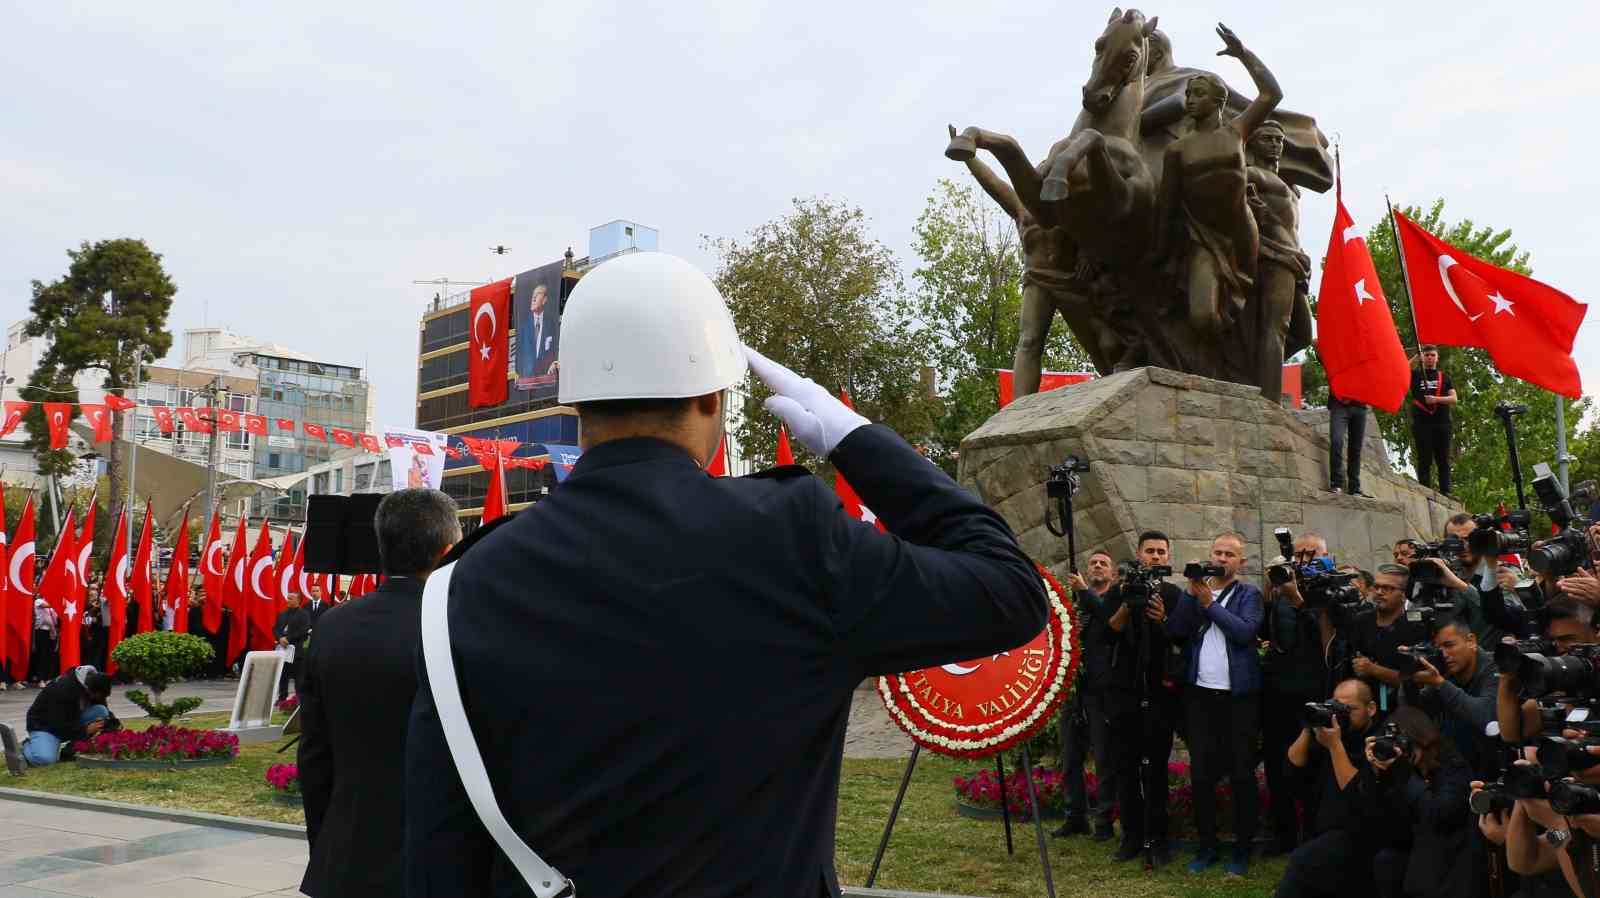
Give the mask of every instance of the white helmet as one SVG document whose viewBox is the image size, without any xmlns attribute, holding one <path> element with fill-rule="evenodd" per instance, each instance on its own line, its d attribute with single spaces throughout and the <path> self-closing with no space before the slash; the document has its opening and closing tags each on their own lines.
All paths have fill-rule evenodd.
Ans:
<svg viewBox="0 0 1600 898">
<path fill-rule="evenodd" d="M 672 399 L 694 397 L 724 390 L 742 381 L 748 367 L 742 345 L 722 296 L 705 274 L 679 257 L 657 252 L 637 252 L 607 261 L 584 276 L 570 294 L 562 316 L 558 400 L 563 404 L 622 399 Z"/>
</svg>

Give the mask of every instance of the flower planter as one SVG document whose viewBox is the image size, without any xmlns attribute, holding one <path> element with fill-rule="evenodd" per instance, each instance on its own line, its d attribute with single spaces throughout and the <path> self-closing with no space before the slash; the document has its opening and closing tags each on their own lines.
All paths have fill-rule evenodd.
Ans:
<svg viewBox="0 0 1600 898">
<path fill-rule="evenodd" d="M 1002 808 L 996 807 L 980 806 L 957 800 L 955 805 L 958 816 L 981 820 L 1003 820 Z M 1063 819 L 1063 814 L 1045 809 L 1041 809 L 1041 818 L 1049 820 Z M 1031 820 L 1031 814 L 1026 811 L 1011 814 L 1012 820 Z"/>
<path fill-rule="evenodd" d="M 107 756 L 87 755 L 79 755 L 74 759 L 78 767 L 86 769 L 168 770 L 179 770 L 208 767 L 224 766 L 232 763 L 234 759 L 230 757 L 213 757 L 193 759 L 118 759 Z"/>
</svg>

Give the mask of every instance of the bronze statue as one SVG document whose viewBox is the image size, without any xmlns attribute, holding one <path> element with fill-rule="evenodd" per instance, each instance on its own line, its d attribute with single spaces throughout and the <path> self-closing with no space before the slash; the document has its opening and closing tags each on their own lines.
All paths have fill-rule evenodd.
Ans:
<svg viewBox="0 0 1600 898">
<path fill-rule="evenodd" d="M 1302 314 L 1305 294 L 1283 293 L 1283 271 L 1298 248 L 1294 187 L 1325 192 L 1334 180 L 1326 140 L 1308 116 L 1277 110 L 1278 165 L 1260 164 L 1264 209 L 1253 210 L 1247 199 L 1246 141 L 1283 99 L 1275 78 L 1226 26 L 1218 26 L 1225 54 L 1242 60 L 1260 94 L 1253 101 L 1235 96 L 1215 73 L 1177 67 L 1167 37 L 1138 10 L 1117 8 L 1095 43 L 1095 57 L 1074 126 L 1035 167 L 1014 137 L 974 127 L 952 134 L 945 156 L 964 163 L 1017 223 L 1024 242 L 1025 300 L 1016 364 L 1018 396 L 1036 390 L 1038 358 L 1054 310 L 1060 312 L 1102 373 L 1148 364 L 1277 390 L 1264 373 L 1271 360 L 1309 340 L 1309 313 Z M 979 149 L 993 153 L 1010 180 L 1009 190 L 992 170 L 974 161 Z M 1272 266 L 1263 276 L 1274 292 L 1263 298 L 1256 274 L 1260 263 Z M 1257 218 L 1282 217 L 1267 225 L 1268 241 L 1260 239 Z M 1240 330 L 1243 340 L 1219 339 Z"/>
<path fill-rule="evenodd" d="M 1286 183 L 1277 173 L 1285 139 L 1282 125 L 1270 118 L 1253 132 L 1247 144 L 1250 205 L 1255 215 L 1259 237 L 1259 252 L 1257 268 L 1257 313 L 1253 327 L 1258 354 L 1259 386 L 1265 398 L 1278 402 L 1282 392 L 1282 366 L 1285 359 L 1311 344 L 1311 312 L 1307 300 L 1311 269 L 1309 256 L 1301 250 L 1298 238 L 1298 188 Z"/>
</svg>

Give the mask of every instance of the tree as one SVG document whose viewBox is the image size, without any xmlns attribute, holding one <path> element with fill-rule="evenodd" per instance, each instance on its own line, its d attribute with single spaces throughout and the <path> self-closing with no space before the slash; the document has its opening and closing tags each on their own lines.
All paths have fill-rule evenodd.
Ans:
<svg viewBox="0 0 1600 898">
<path fill-rule="evenodd" d="M 969 186 L 941 178 L 915 224 L 916 250 L 921 263 L 915 272 L 917 318 L 931 330 L 933 356 L 937 366 L 943 405 L 929 444 L 930 456 L 953 474 L 960 442 L 999 409 L 995 369 L 1012 367 L 1020 326 L 1023 265 L 1015 222 Z M 1044 357 L 1046 369 L 1092 370 L 1094 366 L 1064 323 L 1058 321 L 1052 326 Z"/>
<path fill-rule="evenodd" d="M 927 438 L 938 415 L 938 405 L 923 382 L 923 368 L 931 361 L 926 330 L 917 326 L 893 253 L 869 234 L 862 210 L 825 198 L 796 199 L 788 213 L 751 231 L 743 240 L 706 238 L 721 260 L 714 280 L 728 303 L 742 340 L 765 355 L 834 391 L 846 389 L 860 412 L 914 441 Z M 770 393 L 758 379 L 752 379 L 752 390 L 734 434 L 758 465 L 773 462 L 779 423 L 760 406 Z"/>
<path fill-rule="evenodd" d="M 1533 464 L 1548 461 L 1555 468 L 1555 401 L 1564 401 L 1568 442 L 1580 446 L 1594 444 L 1593 425 L 1580 437 L 1580 424 L 1590 408 L 1590 400 L 1567 401 L 1544 389 L 1498 373 L 1486 351 L 1474 349 L 1441 347 L 1441 367 L 1452 377 L 1460 401 L 1453 411 L 1453 494 L 1472 511 L 1489 512 L 1502 500 L 1511 508 L 1516 504 L 1505 431 L 1494 410 L 1500 401 L 1528 407 L 1527 413 L 1516 419 L 1519 457 L 1525 482 L 1531 481 Z M 1450 224 L 1443 219 L 1444 200 L 1438 199 L 1425 211 L 1417 207 L 1403 208 L 1402 213 L 1454 247 L 1496 265 L 1531 276 L 1530 255 L 1511 241 L 1511 231 L 1478 226 L 1469 219 Z M 1366 241 L 1401 338 L 1414 348 L 1416 333 L 1393 233 L 1387 220 L 1371 227 Z M 1383 436 L 1401 466 L 1412 463 L 1409 399 L 1398 415 L 1376 412 Z M 1314 358 L 1307 363 L 1308 398 L 1326 401 L 1326 375 Z M 1537 503 L 1529 490 L 1529 503 Z"/>
<path fill-rule="evenodd" d="M 104 388 L 120 393 L 134 385 L 135 365 L 151 363 L 167 354 L 173 339 L 166 325 L 176 287 L 164 271 L 160 259 L 141 239 L 121 238 L 83 244 L 68 253 L 71 263 L 65 276 L 47 285 L 33 280 L 31 314 L 25 333 L 50 341 L 21 396 L 28 401 L 78 402 L 74 379 L 83 370 L 105 370 Z M 72 459 L 66 451 L 50 451 L 41 408 L 35 406 L 28 417 L 29 444 L 35 453 L 42 474 L 60 476 L 71 471 Z M 110 457 L 111 491 L 115 508 L 125 493 L 124 475 L 114 440 Z M 121 433 L 122 414 L 116 414 L 114 424 Z"/>
</svg>

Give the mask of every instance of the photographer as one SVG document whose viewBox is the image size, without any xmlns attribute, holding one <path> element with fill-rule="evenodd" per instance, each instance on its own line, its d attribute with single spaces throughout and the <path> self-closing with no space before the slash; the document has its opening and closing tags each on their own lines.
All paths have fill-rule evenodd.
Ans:
<svg viewBox="0 0 1600 898">
<path fill-rule="evenodd" d="M 1140 534 L 1137 559 L 1124 567 L 1122 579 L 1105 594 L 1105 607 L 1112 611 L 1093 627 L 1092 637 L 1110 646 L 1110 664 L 1105 696 L 1123 836 L 1113 860 L 1126 861 L 1141 856 L 1148 841 L 1151 865 L 1159 867 L 1171 862 L 1168 822 L 1168 762 L 1172 748 L 1175 705 L 1168 669 L 1181 663 L 1181 655 L 1175 657 L 1165 626 L 1168 608 L 1174 608 L 1182 595 L 1177 587 L 1153 577 L 1156 568 L 1170 573 L 1170 539 L 1158 530 Z"/>
<path fill-rule="evenodd" d="M 1496 553 L 1479 554 L 1473 551 L 1472 534 L 1478 526 L 1471 515 L 1459 512 L 1446 523 L 1446 536 L 1437 547 L 1442 557 L 1417 558 L 1409 567 L 1412 575 L 1411 596 L 1415 603 L 1434 605 L 1444 602 L 1453 606 L 1452 615 L 1464 619 L 1474 634 L 1484 643 L 1494 644 L 1510 631 L 1503 624 L 1511 622 L 1498 612 L 1492 620 L 1479 589 L 1466 580 L 1478 572 L 1482 583 L 1492 590 L 1498 585 L 1494 568 L 1499 564 Z"/>
<path fill-rule="evenodd" d="M 1330 693 L 1326 650 L 1334 633 L 1326 607 L 1308 608 L 1295 578 L 1274 586 L 1269 579 L 1264 598 L 1263 636 L 1269 646 L 1262 661 L 1264 682 L 1262 708 L 1264 764 L 1270 799 L 1269 815 L 1275 833 L 1263 853 L 1269 856 L 1292 852 L 1299 842 L 1299 826 L 1295 806 L 1297 798 L 1307 802 L 1308 818 L 1314 809 L 1313 796 L 1304 793 L 1288 768 L 1287 750 L 1301 732 L 1301 708 Z M 1293 542 L 1294 560 L 1301 563 L 1328 556 L 1327 542 L 1317 533 L 1303 533 Z"/>
<path fill-rule="evenodd" d="M 1392 549 L 1394 563 L 1400 565 L 1409 565 L 1411 561 L 1415 560 L 1416 540 L 1405 538 L 1396 542 Z"/>
<path fill-rule="evenodd" d="M 1349 643 L 1354 656 L 1348 666 L 1353 675 L 1362 679 L 1373 689 L 1380 709 L 1389 710 L 1395 704 L 1402 681 L 1400 669 L 1407 666 L 1398 650 L 1400 646 L 1414 645 L 1427 640 L 1426 628 L 1419 622 L 1408 619 L 1405 614 L 1406 586 L 1409 570 L 1397 565 L 1380 565 L 1374 576 L 1372 609 L 1359 612 L 1350 628 Z"/>
<path fill-rule="evenodd" d="M 1254 746 L 1258 725 L 1262 673 L 1256 641 L 1263 613 L 1261 593 L 1255 586 L 1235 579 L 1244 562 L 1244 540 L 1238 533 L 1226 532 L 1213 539 L 1210 566 L 1192 565 L 1184 572 L 1189 586 L 1166 623 L 1169 634 L 1188 643 L 1184 697 L 1196 818 L 1200 844 L 1188 871 L 1200 873 L 1219 862 L 1215 788 L 1224 769 L 1233 791 L 1236 843 L 1224 872 L 1240 876 L 1247 872 L 1259 815 Z"/>
<path fill-rule="evenodd" d="M 1276 898 L 1301 898 L 1305 896 L 1344 896 L 1363 888 L 1370 889 L 1374 882 L 1375 860 L 1383 846 L 1364 823 L 1352 784 L 1367 765 L 1365 744 L 1378 710 L 1370 686 L 1360 679 L 1346 679 L 1333 691 L 1333 702 L 1322 707 L 1332 712 L 1326 726 L 1315 726 L 1308 721 L 1286 755 L 1293 770 L 1309 777 L 1311 787 L 1318 795 L 1315 815 L 1311 822 L 1312 837 L 1294 851 L 1275 893 Z M 1380 858 L 1392 865 L 1394 856 Z"/>
<path fill-rule="evenodd" d="M 1515 664 L 1500 671 L 1497 692 L 1497 717 L 1502 742 L 1518 744 L 1541 735 L 1543 727 L 1538 700 L 1534 698 L 1524 699 L 1521 693 L 1523 685 Z M 1593 609 L 1567 599 L 1558 599 L 1545 606 L 1543 639 L 1547 645 L 1541 646 L 1554 656 L 1566 655 L 1574 645 L 1594 641 Z"/>
<path fill-rule="evenodd" d="M 1582 894 L 1575 887 L 1570 889 L 1562 868 L 1563 848 L 1559 846 L 1570 834 L 1565 820 L 1551 810 L 1547 801 L 1515 801 L 1510 810 L 1497 810 L 1478 817 L 1478 828 L 1486 842 L 1505 849 L 1508 868 L 1522 877 L 1520 890 L 1514 893 L 1522 898 L 1564 898 L 1572 894 Z M 1471 789 L 1475 793 L 1482 790 L 1484 783 L 1474 782 Z"/>
<path fill-rule="evenodd" d="M 1063 772 L 1066 780 L 1067 809 L 1066 820 L 1053 834 L 1060 837 L 1090 833 L 1087 819 L 1090 814 L 1084 780 L 1084 761 L 1087 754 L 1092 754 L 1099 783 L 1093 815 L 1095 819 L 1093 834 L 1096 841 L 1109 841 L 1114 835 L 1112 812 L 1115 801 L 1116 781 L 1110 749 L 1109 719 L 1107 715 L 1104 692 L 1110 664 L 1110 648 L 1103 640 L 1085 640 L 1084 659 L 1072 698 L 1064 706 L 1060 722 Z M 1073 573 L 1070 585 L 1086 631 L 1107 613 L 1103 596 L 1112 584 L 1116 569 L 1111 556 L 1102 550 L 1090 554 L 1086 569 L 1087 577 Z"/>
<path fill-rule="evenodd" d="M 1455 618 L 1442 623 L 1432 641 L 1443 659 L 1443 671 L 1426 657 L 1413 656 L 1416 667 L 1407 689 L 1409 703 L 1416 704 L 1436 720 L 1480 778 L 1489 778 L 1499 773 L 1501 752 L 1498 740 L 1489 735 L 1491 723 L 1496 720 L 1496 701 L 1498 693 L 1498 669 L 1492 657 L 1480 648 L 1478 641 L 1464 621 Z"/>
<path fill-rule="evenodd" d="M 1379 896 L 1410 896 L 1414 898 L 1454 898 L 1468 894 L 1470 868 L 1459 861 L 1468 853 L 1472 819 L 1467 801 L 1472 777 L 1466 762 L 1420 709 L 1407 707 L 1397 710 L 1377 737 L 1367 737 L 1365 752 L 1369 767 L 1356 780 L 1365 816 L 1374 826 L 1391 828 L 1390 849 L 1409 843 L 1411 849 L 1405 864 L 1379 865 Z"/>
</svg>

